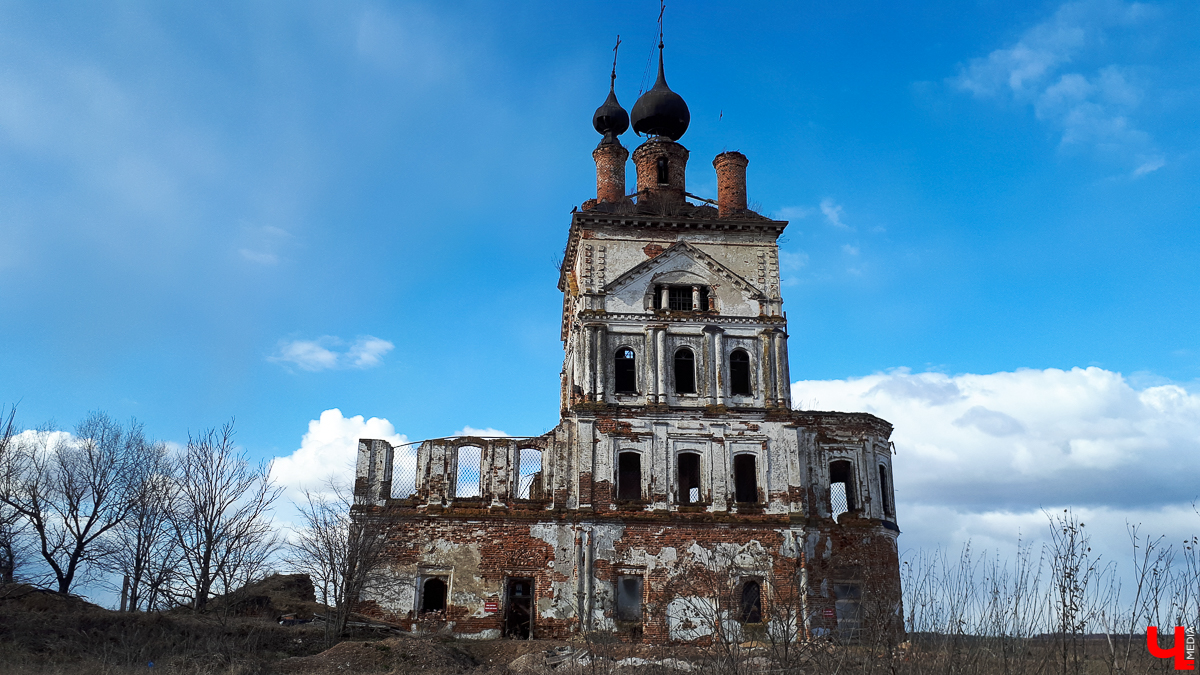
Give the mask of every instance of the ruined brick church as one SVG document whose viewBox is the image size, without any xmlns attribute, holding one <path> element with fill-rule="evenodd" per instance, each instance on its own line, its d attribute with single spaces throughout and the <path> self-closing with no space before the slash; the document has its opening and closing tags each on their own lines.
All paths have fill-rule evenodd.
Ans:
<svg viewBox="0 0 1200 675">
<path fill-rule="evenodd" d="M 891 424 L 868 413 L 796 411 L 791 405 L 787 320 L 780 288 L 778 239 L 788 224 L 748 210 L 745 155 L 724 151 L 713 160 L 717 179 L 716 201 L 690 194 L 685 182 L 689 151 L 678 142 L 691 121 L 687 105 L 666 83 L 660 43 L 658 80 L 626 114 L 612 88 L 592 120 L 602 139 L 594 151 L 598 193 L 572 213 L 559 283 L 563 296 L 562 323 L 561 422 L 544 436 L 521 438 L 444 437 L 398 448 L 374 439 L 359 440 L 355 515 L 392 523 L 383 583 L 360 599 L 360 609 L 415 631 L 442 630 L 463 637 L 563 637 L 579 631 L 614 632 L 623 639 L 661 642 L 770 637 L 791 639 L 899 628 L 900 592 L 892 477 Z M 625 180 L 629 152 L 618 138 L 631 127 L 647 139 L 632 152 L 637 188 L 627 194 Z"/>
</svg>

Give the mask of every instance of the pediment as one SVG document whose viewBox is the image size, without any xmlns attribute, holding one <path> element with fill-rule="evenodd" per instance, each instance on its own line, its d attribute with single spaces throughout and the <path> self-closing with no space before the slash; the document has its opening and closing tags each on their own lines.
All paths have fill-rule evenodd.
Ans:
<svg viewBox="0 0 1200 675">
<path fill-rule="evenodd" d="M 706 283 L 715 278 L 739 290 L 751 300 L 765 299 L 765 294 L 754 285 L 702 250 L 686 242 L 676 242 L 658 255 L 640 263 L 619 276 L 604 287 L 605 293 L 615 293 L 640 281 L 659 283 Z M 702 274 L 710 275 L 707 279 Z"/>
</svg>

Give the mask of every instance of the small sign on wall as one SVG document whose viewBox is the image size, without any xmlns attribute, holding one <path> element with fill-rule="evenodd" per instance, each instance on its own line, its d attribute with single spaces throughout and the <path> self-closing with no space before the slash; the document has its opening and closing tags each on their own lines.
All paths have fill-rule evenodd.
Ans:
<svg viewBox="0 0 1200 675">
<path fill-rule="evenodd" d="M 823 611 L 823 616 L 826 618 L 836 618 L 836 613 L 834 608 L 825 608 Z"/>
<path fill-rule="evenodd" d="M 498 611 L 498 602 L 494 601 L 486 601 L 484 606 L 485 612 L 490 613 L 494 613 Z"/>
</svg>

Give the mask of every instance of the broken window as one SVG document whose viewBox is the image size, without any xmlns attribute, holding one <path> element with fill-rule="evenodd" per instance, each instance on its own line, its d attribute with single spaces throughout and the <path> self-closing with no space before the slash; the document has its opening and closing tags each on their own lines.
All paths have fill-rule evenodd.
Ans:
<svg viewBox="0 0 1200 675">
<path fill-rule="evenodd" d="M 692 452 L 679 453 L 677 460 L 678 482 L 678 502 L 682 505 L 696 504 L 700 502 L 700 454 Z"/>
<path fill-rule="evenodd" d="M 481 494 L 480 489 L 482 449 L 474 446 L 464 446 L 457 449 L 457 471 L 455 484 L 454 497 L 459 498 L 479 497 Z"/>
<path fill-rule="evenodd" d="M 743 453 L 734 456 L 733 467 L 734 473 L 735 501 L 739 503 L 758 503 L 757 471 L 756 466 L 756 457 L 752 454 Z"/>
<path fill-rule="evenodd" d="M 447 592 L 447 583 L 443 577 L 427 577 L 423 580 L 420 598 L 419 612 L 442 612 L 446 610 Z"/>
<path fill-rule="evenodd" d="M 669 159 L 665 156 L 660 156 L 657 160 L 656 164 L 657 182 L 661 185 L 669 183 Z"/>
<path fill-rule="evenodd" d="M 730 394 L 735 395 L 751 395 L 750 372 L 750 362 L 748 353 L 740 348 L 730 353 L 729 360 Z"/>
<path fill-rule="evenodd" d="M 831 463 L 829 468 L 830 476 L 830 494 L 831 514 L 836 521 L 842 513 L 851 512 L 857 510 L 854 488 L 854 472 L 853 465 L 848 460 L 838 460 Z"/>
<path fill-rule="evenodd" d="M 616 620 L 621 621 L 641 622 L 642 617 L 643 593 L 643 580 L 641 576 L 625 575 L 617 577 L 617 605 Z"/>
<path fill-rule="evenodd" d="M 542 477 L 542 451 L 532 448 L 524 448 L 519 451 L 519 465 L 517 491 L 517 498 L 536 500 L 543 498 Z"/>
<path fill-rule="evenodd" d="M 885 516 L 894 517 L 894 507 L 893 496 L 886 466 L 881 464 L 879 467 L 879 478 L 883 509 Z"/>
<path fill-rule="evenodd" d="M 617 487 L 617 500 L 641 500 L 641 468 L 640 453 L 627 451 L 619 453 L 618 458 Z"/>
<path fill-rule="evenodd" d="M 628 348 L 621 348 L 616 353 L 614 360 L 615 393 L 636 393 L 636 381 L 635 354 L 633 350 Z"/>
<path fill-rule="evenodd" d="M 675 393 L 680 394 L 692 394 L 696 392 L 694 355 L 690 348 L 680 348 L 675 354 L 674 361 Z"/>
<path fill-rule="evenodd" d="M 739 610 L 739 620 L 743 623 L 762 623 L 761 584 L 755 580 L 748 580 L 743 583 L 741 593 L 741 600 Z"/>
</svg>

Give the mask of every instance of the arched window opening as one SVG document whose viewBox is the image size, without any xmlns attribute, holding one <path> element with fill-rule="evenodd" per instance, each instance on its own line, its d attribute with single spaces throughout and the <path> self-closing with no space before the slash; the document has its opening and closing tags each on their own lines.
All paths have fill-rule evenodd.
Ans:
<svg viewBox="0 0 1200 675">
<path fill-rule="evenodd" d="M 517 494 L 517 499 L 538 500 L 543 499 L 542 462 L 542 451 L 532 448 L 524 448 L 519 451 L 520 460 L 518 473 Z"/>
<path fill-rule="evenodd" d="M 830 497 L 831 513 L 835 521 L 844 513 L 856 511 L 857 507 L 854 486 L 854 472 L 853 465 L 848 460 L 838 460 L 831 463 L 829 467 L 830 479 Z"/>
<path fill-rule="evenodd" d="M 457 470 L 454 494 L 454 498 L 469 498 L 481 496 L 480 488 L 482 453 L 482 449 L 474 446 L 464 446 L 457 449 Z"/>
<path fill-rule="evenodd" d="M 892 488 L 890 483 L 886 466 L 881 464 L 879 467 L 879 478 L 884 514 L 889 517 L 894 517 L 894 505 Z"/>
<path fill-rule="evenodd" d="M 621 348 L 616 353 L 614 361 L 615 393 L 636 393 L 636 381 L 635 354 L 633 350 L 628 348 Z"/>
<path fill-rule="evenodd" d="M 664 185 L 669 183 L 669 159 L 665 156 L 660 156 L 656 161 L 657 184 Z"/>
<path fill-rule="evenodd" d="M 748 353 L 744 350 L 738 349 L 730 353 L 729 362 L 730 390 L 731 395 L 751 395 L 750 372 L 750 361 Z"/>
<path fill-rule="evenodd" d="M 447 592 L 447 584 L 441 577 L 430 577 L 425 579 L 420 597 L 421 601 L 420 612 L 444 612 L 446 608 Z"/>
<path fill-rule="evenodd" d="M 755 503 L 759 502 L 757 479 L 756 457 L 751 454 L 739 454 L 734 456 L 733 466 L 734 472 L 735 501 L 739 503 Z"/>
<path fill-rule="evenodd" d="M 699 453 L 686 452 L 678 454 L 678 502 L 682 505 L 688 505 L 700 503 L 701 499 L 700 490 L 700 457 Z"/>
<path fill-rule="evenodd" d="M 695 382 L 695 368 L 693 352 L 687 348 L 681 348 L 675 353 L 674 362 L 675 393 L 680 394 L 692 394 L 696 393 Z"/>
<path fill-rule="evenodd" d="M 617 499 L 623 501 L 641 499 L 641 455 L 637 452 L 622 452 L 618 454 Z"/>
<path fill-rule="evenodd" d="M 748 580 L 743 583 L 742 587 L 739 620 L 743 623 L 749 623 L 754 624 L 763 622 L 762 621 L 761 586 L 759 582 L 754 580 Z"/>
</svg>

